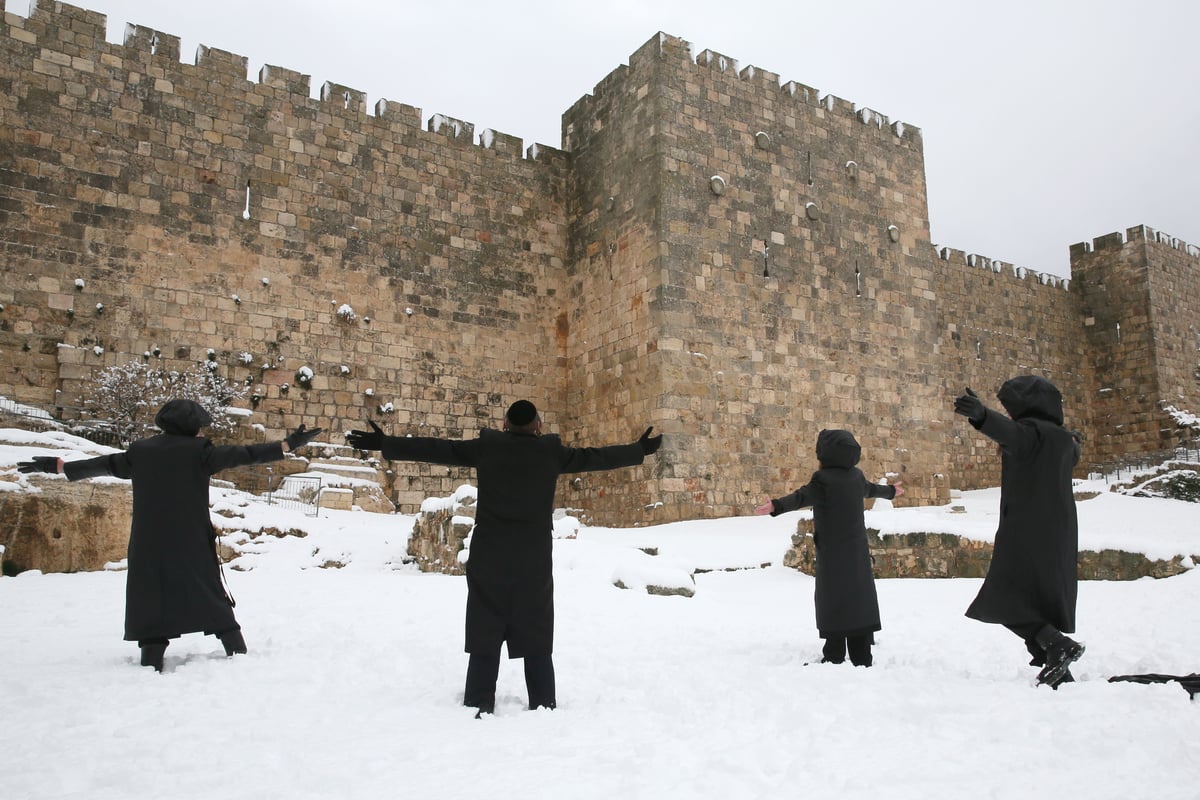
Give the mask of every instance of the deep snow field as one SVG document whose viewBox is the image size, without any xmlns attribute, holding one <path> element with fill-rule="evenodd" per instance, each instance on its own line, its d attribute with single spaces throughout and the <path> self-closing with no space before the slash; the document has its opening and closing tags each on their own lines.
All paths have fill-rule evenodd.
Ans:
<svg viewBox="0 0 1200 800">
<path fill-rule="evenodd" d="M 313 519 L 213 490 L 214 504 L 241 506 L 247 533 L 266 520 L 308 530 L 307 538 L 253 538 L 226 571 L 250 653 L 228 660 L 216 639 L 193 634 L 171 642 L 163 675 L 137 665 L 137 647 L 122 640 L 124 573 L 119 569 L 77 574 L 26 573 L 0 579 L 0 792 L 4 798 L 574 798 L 1031 798 L 1200 798 L 1200 704 L 1176 684 L 1107 683 L 1111 674 L 1200 672 L 1200 569 L 1170 579 L 1080 583 L 1077 635 L 1088 651 L 1072 669 L 1078 681 L 1055 691 L 1036 685 L 1022 642 L 1005 630 L 963 617 L 980 580 L 878 580 L 883 624 L 871 669 L 821 664 L 812 606 L 813 578 L 780 565 L 799 515 L 736 518 L 622 530 L 560 524 L 555 545 L 557 710 L 528 712 L 519 660 L 502 664 L 496 715 L 478 720 L 462 705 L 464 578 L 421 573 L 403 562 L 412 516 L 326 511 Z M 1081 548 L 1118 546 L 1160 557 L 1200 552 L 1200 504 L 1106 493 L 1080 503 Z M 885 533 L 946 527 L 988 539 L 994 530 L 998 491 L 986 490 L 955 498 L 966 514 L 876 505 L 867 522 Z M 37 491 L 10 467 L 31 454 L 68 453 L 73 442 L 56 438 L 0 447 L 0 488 Z M 698 567 L 693 598 L 642 592 L 645 583 L 685 583 Z M 342 569 L 317 568 L 330 559 L 346 564 Z M 636 547 L 658 546 L 656 558 Z"/>
</svg>

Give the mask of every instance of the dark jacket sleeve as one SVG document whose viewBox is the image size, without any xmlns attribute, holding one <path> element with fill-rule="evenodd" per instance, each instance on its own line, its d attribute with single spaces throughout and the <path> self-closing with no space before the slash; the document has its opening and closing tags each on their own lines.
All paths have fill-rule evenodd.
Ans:
<svg viewBox="0 0 1200 800">
<path fill-rule="evenodd" d="M 781 514 L 807 507 L 812 505 L 811 483 L 803 486 L 786 496 L 772 500 L 773 508 L 770 516 L 777 516 Z"/>
<path fill-rule="evenodd" d="M 380 453 L 387 460 L 414 461 L 439 464 L 449 466 L 474 467 L 478 465 L 479 449 L 478 439 L 470 440 L 448 440 L 430 437 L 410 437 L 384 436 Z"/>
<path fill-rule="evenodd" d="M 644 454 L 639 443 L 601 447 L 573 448 L 563 447 L 563 457 L 560 463 L 560 471 L 564 473 L 573 473 L 606 470 L 643 464 Z"/>
<path fill-rule="evenodd" d="M 872 483 L 864 478 L 865 492 L 865 498 L 881 498 L 887 500 L 894 500 L 896 493 L 896 487 L 893 485 Z"/>
<path fill-rule="evenodd" d="M 209 472 L 211 474 L 233 467 L 281 460 L 284 456 L 280 441 L 246 446 L 232 445 L 215 446 L 210 443 L 205 447 L 203 456 Z"/>
<path fill-rule="evenodd" d="M 1014 421 L 1007 416 L 994 411 L 985 407 L 985 418 L 979 423 L 970 423 L 986 436 L 999 444 L 1013 456 L 1023 457 L 1034 451 L 1040 442 L 1041 435 L 1036 425 Z"/>
<path fill-rule="evenodd" d="M 131 477 L 131 466 L 126 452 L 122 452 L 79 461 L 65 462 L 63 470 L 63 474 L 71 481 L 103 476 L 109 476 L 127 479 Z"/>
</svg>

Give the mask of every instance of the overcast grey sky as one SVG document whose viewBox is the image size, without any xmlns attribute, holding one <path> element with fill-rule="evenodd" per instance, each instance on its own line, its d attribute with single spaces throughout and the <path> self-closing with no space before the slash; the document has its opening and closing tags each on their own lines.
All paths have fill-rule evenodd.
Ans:
<svg viewBox="0 0 1200 800">
<path fill-rule="evenodd" d="M 1200 246 L 1200 3 L 1193 0 L 1012 0 L 984 3 L 967 0 L 722 0 L 505 1 L 463 0 L 76 0 L 78 4 L 108 15 L 108 40 L 121 43 L 128 22 L 182 37 L 183 61 L 192 63 L 199 44 L 248 56 L 250 79 L 267 63 L 310 74 L 314 96 L 326 80 L 367 92 L 368 109 L 380 98 L 418 106 L 425 120 L 438 113 L 538 143 L 559 146 L 561 114 L 659 30 L 691 41 L 695 54 L 707 49 L 808 85 L 923 129 L 933 242 L 1056 275 L 1069 275 L 1068 246 L 1142 223 Z M 9 13 L 28 14 L 28 0 L 6 0 Z"/>
</svg>

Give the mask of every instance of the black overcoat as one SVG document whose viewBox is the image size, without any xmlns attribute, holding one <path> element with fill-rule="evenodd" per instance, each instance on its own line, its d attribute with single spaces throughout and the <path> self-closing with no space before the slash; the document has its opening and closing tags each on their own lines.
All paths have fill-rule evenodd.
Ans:
<svg viewBox="0 0 1200 800">
<path fill-rule="evenodd" d="M 221 633 L 238 627 L 229 598 L 223 587 L 209 510 L 209 478 L 225 468 L 282 459 L 283 453 L 280 442 L 247 446 L 216 446 L 208 439 L 185 433 L 164 433 L 134 442 L 127 451 L 64 464 L 64 474 L 71 480 L 108 475 L 132 480 L 133 504 L 126 591 L 125 639 L 132 641 L 176 637 L 189 632 Z"/>
<path fill-rule="evenodd" d="M 773 516 L 809 506 L 813 507 L 814 537 L 817 551 L 814 601 L 817 627 L 821 637 L 860 635 L 881 630 L 880 614 L 864 520 L 864 498 L 894 499 L 895 486 L 870 483 L 856 465 L 860 456 L 860 447 L 850 432 L 842 430 L 822 430 L 818 436 L 817 455 L 822 467 L 811 475 L 809 483 L 784 497 L 773 500 Z"/>
<path fill-rule="evenodd" d="M 1062 397 L 1054 385 L 1039 376 L 1021 376 L 1007 381 L 997 394 L 1009 417 L 987 408 L 983 420 L 972 425 L 1000 445 L 1002 470 L 1001 479 L 1000 517 L 989 570 L 980 591 L 965 615 L 984 622 L 1009 625 L 1050 624 L 1064 633 L 1074 632 L 1077 591 L 1078 525 L 1071 475 L 1080 455 L 1079 443 L 1063 425 Z"/>
<path fill-rule="evenodd" d="M 565 447 L 558 436 L 484 429 L 476 439 L 456 441 L 426 437 L 385 436 L 380 451 L 384 458 L 475 468 L 478 487 L 476 518 L 466 569 L 468 592 L 465 631 L 465 651 L 485 654 L 497 652 L 506 640 L 510 658 L 552 654 L 554 617 L 552 559 L 552 520 L 556 483 L 560 474 L 604 470 L 641 464 L 645 458 L 639 443 L 596 448 Z"/>
</svg>

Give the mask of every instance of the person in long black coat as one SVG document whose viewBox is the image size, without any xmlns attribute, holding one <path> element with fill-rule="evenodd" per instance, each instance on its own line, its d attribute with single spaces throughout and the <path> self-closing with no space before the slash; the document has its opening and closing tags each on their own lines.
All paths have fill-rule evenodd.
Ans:
<svg viewBox="0 0 1200 800">
<path fill-rule="evenodd" d="M 322 431 L 300 427 L 281 442 L 239 446 L 217 446 L 198 432 L 213 420 L 199 403 L 177 398 L 166 403 L 156 415 L 155 424 L 163 433 L 134 442 L 126 451 L 68 463 L 53 457 L 39 457 L 18 466 L 22 472 L 62 473 L 71 481 L 105 475 L 132 480 L 133 505 L 126 585 L 125 640 L 138 642 L 141 652 L 141 664 L 162 672 L 164 655 L 169 640 L 193 631 L 218 636 L 228 655 L 247 652 L 244 638 L 233 612 L 233 603 L 223 587 L 215 535 L 209 513 L 209 478 L 225 468 L 281 460 L 285 452 L 304 446 Z"/>
<path fill-rule="evenodd" d="M 559 474 L 606 470 L 642 464 L 644 457 L 657 451 L 663 436 L 652 436 L 650 427 L 635 443 L 595 448 L 566 447 L 557 435 L 542 435 L 542 420 L 531 402 L 520 399 L 506 411 L 502 432 L 484 428 L 474 440 L 389 436 L 371 421 L 371 431 L 351 431 L 346 437 L 350 445 L 364 451 L 378 450 L 384 458 L 475 468 L 477 480 L 476 520 L 465 571 L 468 591 L 465 625 L 465 650 L 469 655 L 463 705 L 478 709 L 477 715 L 493 712 L 502 645 L 506 642 L 510 659 L 523 658 L 530 709 L 556 707 L 555 679 L 552 659 L 554 624 L 552 557 L 552 517 L 556 484 Z"/>
<path fill-rule="evenodd" d="M 864 519 L 864 499 L 869 498 L 893 499 L 905 493 L 900 482 L 890 485 L 870 483 L 856 466 L 861 456 L 860 445 L 848 430 L 826 430 L 819 432 L 816 448 L 820 469 L 813 473 L 808 483 L 785 497 L 772 499 L 755 508 L 755 513 L 775 516 L 809 506 L 813 507 L 814 541 L 817 551 L 815 585 L 815 614 L 819 634 L 824 641 L 822 662 L 843 663 L 848 649 L 852 665 L 868 667 L 872 665 L 873 634 L 881 629 L 880 615 Z"/>
<path fill-rule="evenodd" d="M 1033 659 L 1030 665 L 1043 667 L 1037 681 L 1055 687 L 1071 678 L 1068 666 L 1082 655 L 1084 646 L 1064 635 L 1076 631 L 1078 523 L 1071 476 L 1080 456 L 1079 436 L 1064 428 L 1062 394 L 1051 382 L 1039 376 L 1025 375 L 1006 380 L 997 395 L 1008 416 L 987 408 L 970 389 L 955 400 L 955 412 L 967 417 L 973 427 L 998 444 L 1001 455 L 1000 519 L 989 569 L 980 591 L 965 615 L 984 622 L 1004 625 L 1023 639 Z"/>
</svg>

